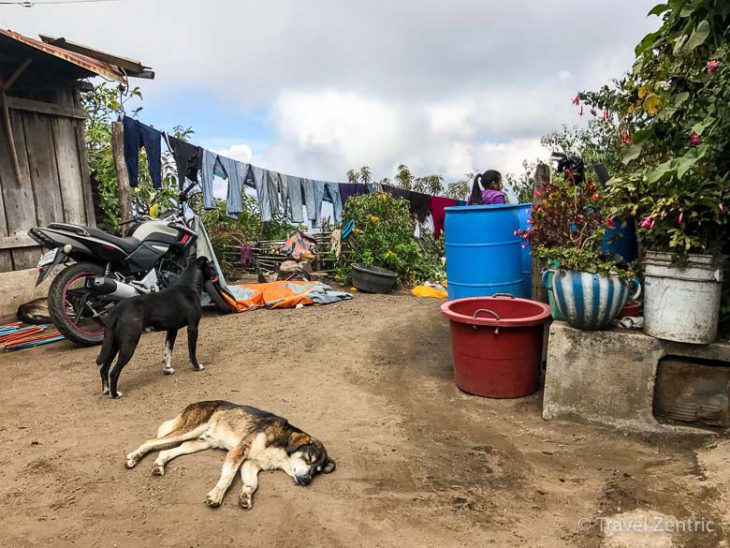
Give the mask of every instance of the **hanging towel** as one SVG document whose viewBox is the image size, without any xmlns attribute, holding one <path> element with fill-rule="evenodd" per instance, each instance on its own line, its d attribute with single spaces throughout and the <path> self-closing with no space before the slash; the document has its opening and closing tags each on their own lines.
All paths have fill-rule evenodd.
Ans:
<svg viewBox="0 0 730 548">
<path fill-rule="evenodd" d="M 198 173 L 201 168 L 202 158 L 202 149 L 198 146 L 186 142 L 168 135 L 168 141 L 172 149 L 174 159 L 177 167 L 178 183 L 182 189 L 185 185 L 185 178 L 196 183 L 198 180 Z"/>
<path fill-rule="evenodd" d="M 368 185 L 360 183 L 340 183 L 339 188 L 341 199 L 343 207 L 348 199 L 352 197 L 369 193 L 369 189 Z"/>
<path fill-rule="evenodd" d="M 435 196 L 432 196 L 430 200 L 430 207 L 433 220 L 434 230 L 434 238 L 439 239 L 443 230 L 445 217 L 445 213 L 444 209 L 447 207 L 455 206 L 459 203 L 454 199 Z"/>
<path fill-rule="evenodd" d="M 162 187 L 161 164 L 161 132 L 130 117 L 124 115 L 123 120 L 124 136 L 123 134 L 125 162 L 127 167 L 131 187 L 136 187 L 138 183 L 139 169 L 139 151 L 142 146 L 146 149 L 148 165 L 153 186 L 158 189 Z"/>
</svg>

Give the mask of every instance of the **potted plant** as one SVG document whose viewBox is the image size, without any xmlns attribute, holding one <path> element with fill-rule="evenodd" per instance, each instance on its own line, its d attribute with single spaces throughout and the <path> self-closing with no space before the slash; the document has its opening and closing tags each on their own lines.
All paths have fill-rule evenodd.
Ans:
<svg viewBox="0 0 730 548">
<path fill-rule="evenodd" d="M 647 334 L 669 340 L 691 343 L 710 343 L 717 335 L 725 256 L 730 250 L 727 230 L 730 201 L 730 47 L 726 30 L 730 25 L 730 11 L 723 3 L 678 1 L 656 6 L 650 13 L 663 16 L 663 24 L 659 30 L 646 36 L 636 48 L 637 57 L 632 71 L 622 80 L 595 93 L 580 94 L 580 98 L 592 106 L 610 111 L 618 117 L 624 144 L 623 171 L 608 183 L 609 197 L 616 214 L 627 214 L 637 219 L 640 242 L 645 249 L 645 280 L 644 329 Z"/>
<path fill-rule="evenodd" d="M 549 267 L 543 274 L 543 281 L 553 299 L 552 304 L 566 321 L 574 327 L 586 330 L 604 329 L 610 325 L 629 297 L 629 288 L 632 281 L 631 271 L 603 253 L 604 232 L 613 226 L 612 218 L 604 218 L 601 211 L 602 191 L 590 181 L 578 185 L 571 179 L 557 176 L 550 182 L 541 184 L 535 192 L 541 201 L 533 207 L 530 229 L 520 232 L 523 238 L 529 240 L 535 256 L 546 261 Z M 640 290 L 638 286 L 631 298 L 636 298 Z"/>
</svg>

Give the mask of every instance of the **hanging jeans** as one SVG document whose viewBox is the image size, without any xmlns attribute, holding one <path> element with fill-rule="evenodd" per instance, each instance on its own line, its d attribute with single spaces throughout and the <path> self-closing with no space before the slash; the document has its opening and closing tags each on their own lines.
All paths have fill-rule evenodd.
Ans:
<svg viewBox="0 0 730 548">
<path fill-rule="evenodd" d="M 139 171 L 139 150 L 143 145 L 146 151 L 149 170 L 153 185 L 157 189 L 162 188 L 161 163 L 161 142 L 162 134 L 153 128 L 141 123 L 137 120 L 124 115 L 123 121 L 124 135 L 123 134 L 125 162 L 127 167 L 131 187 L 136 187 L 138 183 Z"/>
<path fill-rule="evenodd" d="M 280 197 L 279 204 L 279 215 L 286 217 L 288 216 L 288 201 L 289 197 L 288 186 L 288 176 L 280 173 L 276 173 L 277 190 Z"/>
<path fill-rule="evenodd" d="M 287 180 L 289 203 L 289 215 L 292 222 L 297 223 L 304 223 L 304 218 L 302 209 L 303 205 L 303 181 L 301 178 L 292 176 L 287 176 Z"/>
<path fill-rule="evenodd" d="M 315 202 L 316 218 L 320 220 L 322 203 L 326 197 L 333 205 L 333 215 L 335 223 L 339 223 L 340 219 L 342 207 L 342 203 L 339 190 L 339 183 L 326 183 L 319 181 L 314 181 L 313 183 Z"/>
<path fill-rule="evenodd" d="M 302 184 L 304 200 L 308 218 L 315 227 L 317 223 L 318 211 L 316 205 L 314 187 L 314 181 L 307 179 L 302 179 Z"/>
<path fill-rule="evenodd" d="M 251 166 L 251 174 L 256 190 L 262 221 L 266 222 L 272 220 L 274 214 L 280 211 L 279 189 L 280 185 L 280 181 L 279 174 L 256 166 Z"/>
</svg>

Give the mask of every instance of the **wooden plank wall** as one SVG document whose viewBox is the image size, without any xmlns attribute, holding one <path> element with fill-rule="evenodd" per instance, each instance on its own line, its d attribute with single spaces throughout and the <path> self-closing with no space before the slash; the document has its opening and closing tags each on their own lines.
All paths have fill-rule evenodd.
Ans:
<svg viewBox="0 0 730 548">
<path fill-rule="evenodd" d="M 44 226 L 52 222 L 68 222 L 95 225 L 93 205 L 84 137 L 83 120 L 65 116 L 11 109 L 11 121 L 23 179 L 19 186 L 16 181 L 5 132 L 0 129 L 0 272 L 35 267 L 39 254 L 39 248 L 28 244 L 24 236 L 31 227 Z M 79 91 L 72 88 L 58 88 L 22 93 L 22 98 L 79 109 Z"/>
</svg>

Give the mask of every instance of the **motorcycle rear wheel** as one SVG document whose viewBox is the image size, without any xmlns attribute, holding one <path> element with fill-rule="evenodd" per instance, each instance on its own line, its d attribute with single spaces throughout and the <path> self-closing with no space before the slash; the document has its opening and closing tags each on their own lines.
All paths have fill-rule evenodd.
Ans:
<svg viewBox="0 0 730 548">
<path fill-rule="evenodd" d="M 102 276 L 105 270 L 102 266 L 92 263 L 76 263 L 67 267 L 58 274 L 51 284 L 48 297 L 49 314 L 53 323 L 60 333 L 70 340 L 82 346 L 91 346 L 99 344 L 103 341 L 104 333 L 104 326 L 103 319 L 115 304 L 114 302 L 100 301 L 85 288 L 85 280 L 89 277 Z"/>
</svg>

